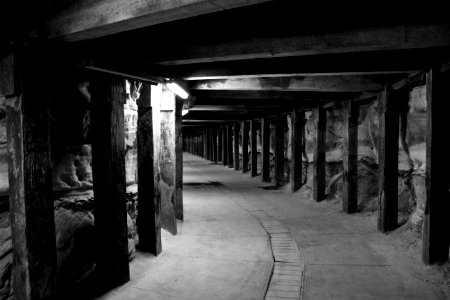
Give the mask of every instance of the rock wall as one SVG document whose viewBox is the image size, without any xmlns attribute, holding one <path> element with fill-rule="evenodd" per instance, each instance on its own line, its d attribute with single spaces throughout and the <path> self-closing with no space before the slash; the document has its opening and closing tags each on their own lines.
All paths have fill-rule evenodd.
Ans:
<svg viewBox="0 0 450 300">
<path fill-rule="evenodd" d="M 425 195 L 425 174 L 426 110 L 425 87 L 421 86 L 413 89 L 410 94 L 408 106 L 405 112 L 406 119 L 405 138 L 403 142 L 400 135 L 399 142 L 398 186 L 399 200 L 399 222 L 403 223 L 408 221 L 412 229 L 420 231 L 422 226 Z M 378 131 L 379 124 L 378 115 L 378 106 L 376 100 L 370 104 L 360 106 L 358 125 L 358 211 L 376 211 L 378 207 Z M 342 163 L 343 155 L 342 145 L 343 141 L 344 110 L 340 109 L 329 109 L 327 113 L 326 144 L 326 193 L 330 198 L 335 197 L 342 198 L 343 180 L 342 181 L 343 169 Z M 306 112 L 307 121 L 305 126 L 306 150 L 306 157 L 303 157 L 303 171 L 306 178 L 306 183 L 299 192 L 305 197 L 312 197 L 312 186 L 313 178 L 312 168 L 314 141 L 314 124 L 311 112 Z M 289 183 L 289 164 L 291 157 L 290 115 L 286 117 L 285 145 L 285 182 Z M 271 124 L 270 147 L 270 162 L 271 178 L 274 179 L 274 160 L 275 128 Z M 261 143 L 260 132 L 258 132 L 258 172 L 260 172 L 261 158 Z"/>
<path fill-rule="evenodd" d="M 53 189 L 59 196 L 55 202 L 55 214 L 58 269 L 58 287 L 63 291 L 68 288 L 73 289 L 82 288 L 89 280 L 89 276 L 95 268 L 94 260 L 95 250 L 93 246 L 95 242 L 93 232 L 94 228 L 93 201 L 92 157 L 90 142 L 90 97 L 87 83 L 78 86 L 65 101 L 55 101 L 50 112 L 51 116 L 53 179 Z M 8 181 L 8 168 L 6 158 L 6 131 L 5 116 L 0 98 L 0 299 L 7 299 L 12 296 L 11 281 L 12 256 L 11 233 L 9 224 Z M 137 145 L 136 140 L 137 118 L 137 107 L 132 94 L 139 97 L 135 86 L 132 86 L 124 109 L 125 118 L 126 172 L 127 186 L 137 182 Z M 137 235 L 135 226 L 136 210 L 136 193 L 127 193 L 129 214 L 128 219 L 129 247 L 130 260 L 133 258 Z"/>
</svg>

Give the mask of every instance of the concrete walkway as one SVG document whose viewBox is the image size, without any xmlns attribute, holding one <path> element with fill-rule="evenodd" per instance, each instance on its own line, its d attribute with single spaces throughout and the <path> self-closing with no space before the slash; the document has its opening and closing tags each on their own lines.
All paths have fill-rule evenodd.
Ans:
<svg viewBox="0 0 450 300">
<path fill-rule="evenodd" d="M 162 229 L 162 254 L 157 257 L 136 252 L 136 259 L 130 263 L 131 281 L 98 299 L 253 299 L 263 299 L 273 269 L 273 259 L 268 236 L 261 223 L 226 193 L 226 188 L 211 182 L 204 177 L 198 175 L 199 170 L 194 170 L 187 162 L 184 174 L 184 200 L 185 222 L 178 222 L 178 234 L 173 236 Z"/>
<path fill-rule="evenodd" d="M 173 236 L 163 232 L 163 254 L 156 258 L 139 254 L 131 264 L 132 280 L 127 284 L 105 295 L 102 299 L 263 299 L 272 272 L 273 260 L 270 242 L 261 222 L 250 212 L 258 211 L 271 218 L 270 224 L 276 222 L 285 226 L 300 250 L 304 268 L 302 294 L 304 299 L 445 299 L 441 291 L 428 282 L 423 266 L 418 260 L 407 256 L 394 246 L 388 236 L 378 233 L 374 224 L 361 214 L 347 215 L 326 205 L 301 198 L 298 193 L 292 193 L 281 190 L 266 190 L 267 183 L 261 183 L 259 177 L 251 178 L 249 174 L 244 174 L 185 153 L 184 158 L 184 176 L 185 222 L 179 225 L 179 235 Z"/>
</svg>

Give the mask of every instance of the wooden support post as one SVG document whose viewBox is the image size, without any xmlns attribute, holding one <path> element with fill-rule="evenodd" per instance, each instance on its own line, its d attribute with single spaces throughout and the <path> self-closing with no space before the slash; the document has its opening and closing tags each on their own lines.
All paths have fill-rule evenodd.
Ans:
<svg viewBox="0 0 450 300">
<path fill-rule="evenodd" d="M 187 137 L 188 148 L 187 152 L 192 153 L 192 149 L 191 146 L 192 146 L 191 139 L 191 135 L 190 133 Z"/>
<path fill-rule="evenodd" d="M 51 84 L 47 81 L 53 79 L 55 74 L 49 71 L 47 65 L 43 64 L 45 52 L 41 53 L 33 50 L 20 56 L 22 68 L 21 73 L 21 90 L 15 89 L 8 90 L 7 86 L 2 87 L 2 92 L 9 94 L 5 101 L 9 179 L 9 194 L 13 260 L 12 270 L 14 298 L 27 300 L 38 299 L 55 299 L 56 257 L 56 248 L 54 211 L 52 189 L 52 175 L 50 149 L 50 135 L 49 100 L 47 90 Z M 7 73 L 4 75 L 13 77 L 14 74 Z"/>
<path fill-rule="evenodd" d="M 208 157 L 209 155 L 208 150 L 209 152 L 208 147 L 208 133 L 206 128 L 204 131 L 204 157 L 205 159 L 209 159 Z"/>
<path fill-rule="evenodd" d="M 249 122 L 245 121 L 243 121 L 243 127 L 242 125 L 243 130 L 242 141 L 242 148 L 243 160 L 242 158 L 243 164 L 243 173 L 245 173 L 249 171 L 249 153 L 248 149 L 249 143 Z"/>
<path fill-rule="evenodd" d="M 18 80 L 15 73 L 13 52 L 12 49 L 3 49 L 0 53 L 0 97 L 11 96 L 16 94 L 17 86 L 16 82 L 14 82 Z"/>
<path fill-rule="evenodd" d="M 197 132 L 194 132 L 193 135 L 193 153 L 194 155 L 198 155 L 197 148 Z"/>
<path fill-rule="evenodd" d="M 212 128 L 208 130 L 209 144 L 209 159 L 210 161 L 214 161 L 214 150 L 213 135 Z"/>
<path fill-rule="evenodd" d="M 178 183 L 176 179 L 177 173 L 177 136 L 176 127 L 177 120 L 176 111 L 178 105 L 174 93 L 169 90 L 163 83 L 156 86 L 152 86 L 152 92 L 151 96 L 153 115 L 154 144 L 155 196 L 160 199 L 161 207 L 161 226 L 173 234 L 177 234 L 177 224 L 176 220 L 178 199 L 177 196 Z"/>
<path fill-rule="evenodd" d="M 352 101 L 347 101 L 345 108 L 343 139 L 343 195 L 342 208 L 345 213 L 354 213 L 357 209 L 357 196 L 358 192 L 357 173 L 358 145 L 358 127 L 359 105 Z"/>
<path fill-rule="evenodd" d="M 193 153 L 194 155 L 198 155 L 197 148 L 197 132 L 194 132 L 193 135 Z"/>
<path fill-rule="evenodd" d="M 325 197 L 325 186 L 326 166 L 325 162 L 326 158 L 325 153 L 326 129 L 326 110 L 322 108 L 315 108 L 314 111 L 315 135 L 314 160 L 314 169 L 313 192 L 314 196 L 313 197 L 316 202 L 322 201 Z"/>
<path fill-rule="evenodd" d="M 385 232 L 393 230 L 398 226 L 398 154 L 399 132 L 399 115 L 397 110 L 393 93 L 385 90 L 378 96 L 379 122 L 379 149 L 379 204 L 378 231 Z"/>
<path fill-rule="evenodd" d="M 225 127 L 222 127 L 222 164 L 225 166 L 229 165 L 228 164 L 228 141 L 227 126 L 223 126 Z"/>
<path fill-rule="evenodd" d="M 302 147 L 304 127 L 305 122 L 304 119 L 304 112 L 300 112 L 295 110 L 291 114 L 291 151 L 290 174 L 290 179 L 291 191 L 294 192 L 301 188 L 302 182 Z"/>
<path fill-rule="evenodd" d="M 205 129 L 205 157 L 208 161 L 210 158 L 210 144 L 209 133 L 209 129 Z"/>
<path fill-rule="evenodd" d="M 198 136 L 199 134 L 199 156 L 202 157 L 203 157 L 203 152 L 204 148 L 203 143 L 203 131 L 199 131 Z"/>
<path fill-rule="evenodd" d="M 209 141 L 210 143 L 209 138 L 209 129 L 205 129 L 204 133 L 205 135 L 205 157 L 208 161 L 209 159 L 209 145 L 210 147 Z"/>
<path fill-rule="evenodd" d="M 154 181 L 153 158 L 154 153 L 153 138 L 152 111 L 150 98 L 151 86 L 144 84 L 138 103 L 138 122 L 137 135 L 138 169 L 138 201 L 137 206 L 139 213 L 137 217 L 137 226 L 139 238 L 139 242 L 138 247 L 140 251 L 150 252 L 156 256 L 161 253 L 162 249 L 161 244 L 160 204 L 154 197 Z"/>
<path fill-rule="evenodd" d="M 96 74 L 91 83 L 92 107 L 92 128 L 93 132 L 92 147 L 92 167 L 94 185 L 95 209 L 95 227 L 97 244 L 95 248 L 97 252 L 97 269 L 105 289 L 110 289 L 126 282 L 130 279 L 128 256 L 128 236 L 125 173 L 124 115 L 123 106 L 126 100 L 125 95 L 125 79 Z"/>
<path fill-rule="evenodd" d="M 182 113 L 183 101 L 175 101 L 175 137 L 175 180 L 174 187 L 175 189 L 174 194 L 174 199 L 176 220 L 184 221 L 183 196 L 183 155 L 182 142 L 183 138 L 182 125 Z"/>
<path fill-rule="evenodd" d="M 223 162 L 222 142 L 222 136 L 223 132 L 221 127 L 217 128 L 217 158 L 218 162 L 221 161 Z"/>
<path fill-rule="evenodd" d="M 208 147 L 208 160 L 212 161 L 213 159 L 213 150 L 212 133 L 212 129 L 208 129 L 207 131 Z"/>
<path fill-rule="evenodd" d="M 206 159 L 207 157 L 207 139 L 206 130 L 203 130 L 202 133 L 202 140 L 203 144 L 202 157 Z"/>
<path fill-rule="evenodd" d="M 214 163 L 218 164 L 218 130 L 215 126 L 212 130 L 213 149 L 213 159 Z"/>
<path fill-rule="evenodd" d="M 423 235 L 423 244 L 422 259 L 425 264 L 445 263 L 449 258 L 450 230 L 450 221 L 448 214 L 450 211 L 450 194 L 449 192 L 450 180 L 448 173 L 450 163 L 444 158 L 448 155 L 447 140 L 448 132 L 442 132 L 446 125 L 447 118 L 446 99 L 449 99 L 448 84 L 450 80 L 449 72 L 445 73 L 440 73 L 438 68 L 434 68 L 427 73 L 426 82 L 427 112 L 426 167 L 426 201 L 424 217 Z"/>
<path fill-rule="evenodd" d="M 275 186 L 279 187 L 279 186 L 283 185 L 284 181 L 284 165 L 285 159 L 284 150 L 285 134 L 284 136 L 286 121 L 286 116 L 277 112 L 276 118 L 275 149 Z"/>
<path fill-rule="evenodd" d="M 262 146 L 262 165 L 261 172 L 262 176 L 261 177 L 263 182 L 270 182 L 270 126 L 269 119 L 267 118 L 262 118 L 261 120 L 261 124 Z"/>
<path fill-rule="evenodd" d="M 251 120 L 250 126 L 251 134 L 251 176 L 253 177 L 257 176 L 257 137 L 256 122 L 255 120 Z"/>
<path fill-rule="evenodd" d="M 227 144 L 228 152 L 227 150 L 228 158 L 228 165 L 231 169 L 234 165 L 233 154 L 233 125 L 228 125 L 227 128 Z"/>
<path fill-rule="evenodd" d="M 197 156 L 201 156 L 201 135 L 199 131 L 195 134 L 197 134 Z"/>
<path fill-rule="evenodd" d="M 240 168 L 240 155 L 239 151 L 240 137 L 240 123 L 236 122 L 235 124 L 234 122 L 234 168 L 235 170 L 239 170 Z"/>
</svg>

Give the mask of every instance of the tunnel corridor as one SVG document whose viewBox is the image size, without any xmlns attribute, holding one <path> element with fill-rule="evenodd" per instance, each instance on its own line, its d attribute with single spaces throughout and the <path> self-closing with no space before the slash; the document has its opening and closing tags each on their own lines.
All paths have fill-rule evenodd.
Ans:
<svg viewBox="0 0 450 300">
<path fill-rule="evenodd" d="M 450 161 L 448 157 L 448 104 L 450 97 L 450 26 L 447 7 L 425 3 L 419 7 L 404 4 L 400 10 L 380 3 L 362 4 L 272 0 L 59 0 L 36 1 L 4 0 L 0 5 L 0 300 L 86 299 L 320 299 L 442 299 L 450 297 Z"/>
<path fill-rule="evenodd" d="M 136 260 L 131 263 L 131 281 L 99 298 L 103 300 L 110 299 L 263 299 L 300 299 L 401 299 L 442 299 L 443 295 L 438 286 L 438 281 L 431 273 L 426 274 L 418 259 L 406 253 L 395 240 L 378 232 L 373 225 L 373 219 L 358 215 L 349 216 L 339 211 L 330 203 L 317 203 L 300 195 L 286 190 L 267 189 L 272 184 L 261 182 L 260 177 L 253 177 L 185 152 L 184 157 L 184 195 L 185 221 L 179 225 L 178 235 L 173 236 L 163 231 L 162 241 L 165 249 L 163 255 L 157 257 L 138 253 Z M 288 235 L 295 243 L 298 253 L 296 267 L 275 268 L 277 240 L 277 234 Z"/>
</svg>

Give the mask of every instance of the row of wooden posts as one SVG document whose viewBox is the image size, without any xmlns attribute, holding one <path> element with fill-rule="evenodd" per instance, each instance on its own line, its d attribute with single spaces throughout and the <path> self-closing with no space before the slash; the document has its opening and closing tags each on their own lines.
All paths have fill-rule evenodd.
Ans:
<svg viewBox="0 0 450 300">
<path fill-rule="evenodd" d="M 426 183 L 427 193 L 423 231 L 423 260 L 427 265 L 447 261 L 449 256 L 450 230 L 449 164 L 445 152 L 446 148 L 444 134 L 436 124 L 444 121 L 442 108 L 444 100 L 443 79 L 444 75 L 434 69 L 426 74 L 427 98 L 428 111 Z M 239 152 L 240 128 L 243 127 L 242 136 L 242 169 L 244 173 L 250 171 L 251 176 L 257 176 L 257 129 L 261 129 L 262 158 L 261 165 L 261 181 L 270 181 L 270 129 L 268 116 L 257 120 L 248 120 L 194 130 L 185 133 L 183 142 L 185 151 L 231 168 L 241 170 Z M 378 230 L 385 233 L 398 228 L 398 175 L 399 125 L 400 105 L 407 99 L 409 92 L 386 89 L 377 96 L 379 117 L 378 149 L 379 169 L 379 203 Z M 358 128 L 359 104 L 352 100 L 344 103 L 343 158 L 343 189 L 342 210 L 347 213 L 357 212 L 358 187 L 357 183 L 358 149 Z M 326 153 L 326 109 L 322 107 L 313 108 L 315 132 L 313 175 L 313 200 L 318 201 L 325 199 Z M 294 110 L 291 113 L 291 140 L 290 185 L 293 192 L 297 191 L 302 185 L 302 161 L 305 119 L 304 111 Z M 275 174 L 273 179 L 276 186 L 280 186 L 284 180 L 284 153 L 286 114 L 277 113 L 275 117 L 275 143 L 274 148 Z M 249 169 L 249 151 L 251 168 Z M 444 93 L 448 97 L 450 93 Z"/>
<path fill-rule="evenodd" d="M 16 299 L 54 299 L 56 295 L 57 255 L 55 229 L 50 136 L 49 97 L 61 97 L 53 94 L 48 78 L 54 75 L 44 63 L 42 57 L 48 57 L 48 52 L 37 50 L 20 56 L 20 76 L 14 73 L 19 67 L 11 68 L 6 74 L 14 78 L 6 83 L 2 78 L 0 95 L 5 103 L 9 178 L 9 192 L 13 256 L 13 290 Z M 124 77 L 92 72 L 89 76 L 91 101 L 92 161 L 96 244 L 92 246 L 96 254 L 96 276 L 99 291 L 105 291 L 128 281 L 130 277 L 129 265 L 126 190 L 125 175 L 124 106 L 126 99 Z M 177 102 L 175 95 L 161 85 L 155 86 L 145 85 L 138 104 L 138 212 L 139 249 L 158 255 L 161 251 L 161 226 L 176 234 L 176 219 L 183 220 L 182 190 L 181 103 Z M 164 194 L 158 192 L 162 185 L 167 189 Z M 164 201 L 169 210 L 161 211 Z M 13 81 L 21 84 L 10 85 Z"/>
<path fill-rule="evenodd" d="M 52 88 L 49 79 L 58 78 L 46 62 L 51 61 L 46 49 L 25 52 L 19 53 L 13 60 L 12 55 L 1 58 L 9 62 L 0 81 L 0 96 L 6 99 L 10 204 L 13 257 L 14 294 L 17 299 L 52 299 L 56 294 L 56 252 L 50 139 L 49 94 Z M 98 238 L 95 247 L 97 255 L 96 269 L 105 289 L 120 285 L 129 279 L 124 150 L 123 106 L 125 98 L 123 78 L 97 74 L 91 77 L 93 148 L 93 169 L 95 204 L 95 230 Z M 428 109 L 426 183 L 427 192 L 423 236 L 423 259 L 426 264 L 447 261 L 449 250 L 449 162 L 447 157 L 446 122 L 449 91 L 446 85 L 449 76 L 433 68 L 426 76 Z M 144 199 L 144 204 L 140 200 L 138 227 L 141 243 L 157 254 L 160 249 L 160 229 L 165 218 L 162 214 L 160 198 L 155 196 L 159 177 L 172 182 L 173 191 L 180 196 L 182 177 L 180 168 L 171 180 L 164 177 L 173 169 L 167 165 L 169 161 L 181 164 L 179 154 L 153 156 L 155 152 L 149 150 L 155 140 L 154 129 L 149 129 L 152 107 L 148 105 L 139 108 L 138 151 L 139 199 Z M 378 96 L 380 121 L 379 138 L 380 209 L 378 228 L 385 233 L 397 226 L 398 130 L 397 92 L 386 89 Z M 239 123 L 216 130 L 191 132 L 184 140 L 186 150 L 239 168 L 238 143 L 235 144 L 233 157 L 232 135 L 239 136 Z M 357 103 L 348 102 L 344 146 L 344 211 L 355 212 L 357 197 L 356 175 L 357 171 Z M 316 135 L 314 174 L 314 198 L 319 201 L 325 197 L 325 143 L 326 109 L 317 107 L 314 111 Z M 299 152 L 303 120 L 300 112 L 293 112 L 293 155 L 291 183 L 296 191 L 301 183 L 301 156 Z M 278 185 L 283 180 L 284 152 L 284 116 L 280 114 L 276 119 L 277 144 L 275 148 L 276 171 L 275 181 Z M 262 138 L 262 180 L 269 180 L 269 120 L 265 118 L 261 120 Z M 256 120 L 251 120 L 251 175 L 256 176 Z M 176 123 L 179 134 L 168 131 L 175 138 L 163 146 L 181 150 L 181 123 Z M 182 218 L 182 204 L 175 195 L 169 206 L 177 218 Z M 176 114 L 181 121 L 181 112 L 172 112 L 160 117 L 169 122 Z M 161 122 L 159 130 L 171 128 Z M 156 163 L 162 173 L 154 173 Z"/>
</svg>

